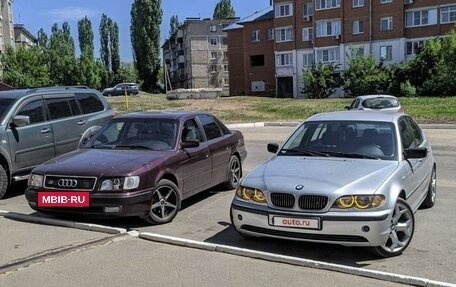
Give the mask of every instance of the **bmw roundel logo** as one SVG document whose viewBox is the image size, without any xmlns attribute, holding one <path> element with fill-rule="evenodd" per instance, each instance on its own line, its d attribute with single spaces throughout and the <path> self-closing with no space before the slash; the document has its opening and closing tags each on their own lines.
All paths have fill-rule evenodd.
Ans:
<svg viewBox="0 0 456 287">
<path fill-rule="evenodd" d="M 302 185 L 296 185 L 295 188 L 297 190 L 301 190 L 305 187 Z"/>
</svg>

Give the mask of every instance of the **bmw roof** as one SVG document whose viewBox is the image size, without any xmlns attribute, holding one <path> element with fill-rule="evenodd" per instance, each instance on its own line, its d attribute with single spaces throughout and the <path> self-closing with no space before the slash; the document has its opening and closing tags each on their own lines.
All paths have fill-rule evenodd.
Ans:
<svg viewBox="0 0 456 287">
<path fill-rule="evenodd" d="M 386 122 L 396 122 L 398 118 L 404 115 L 403 113 L 390 113 L 378 111 L 361 111 L 357 110 L 355 111 L 343 111 L 323 113 L 317 114 L 307 119 L 306 121 L 363 121 Z"/>
</svg>

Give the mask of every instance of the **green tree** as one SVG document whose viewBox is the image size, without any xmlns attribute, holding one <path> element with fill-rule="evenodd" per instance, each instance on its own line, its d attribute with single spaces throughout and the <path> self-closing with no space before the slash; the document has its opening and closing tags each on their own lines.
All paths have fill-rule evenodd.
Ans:
<svg viewBox="0 0 456 287">
<path fill-rule="evenodd" d="M 100 38 L 100 57 L 102 61 L 103 64 L 108 71 L 112 71 L 110 66 L 111 62 L 110 47 L 109 43 L 110 25 L 111 20 L 104 14 L 102 14 L 99 28 Z"/>
<path fill-rule="evenodd" d="M 157 79 L 161 61 L 159 56 L 160 52 L 160 26 L 162 18 L 161 0 L 135 0 L 132 5 L 131 12 L 131 23 L 130 32 L 135 61 L 140 79 L 143 80 L 142 89 L 146 91 L 152 92 L 157 90 Z"/>
<path fill-rule="evenodd" d="M 234 18 L 235 16 L 235 11 L 232 5 L 230 0 L 219 0 L 215 7 L 213 15 L 213 19 L 217 20 Z"/>
<path fill-rule="evenodd" d="M 114 75 L 114 80 L 116 83 L 125 82 L 132 83 L 136 83 L 139 81 L 138 74 L 133 64 L 129 63 L 129 64 L 122 63 L 124 64 L 121 64 L 117 74 Z"/>
<path fill-rule="evenodd" d="M 45 49 L 48 47 L 48 40 L 49 42 L 48 36 L 44 30 L 45 29 L 41 28 L 40 29 L 37 34 L 37 40 L 38 46 L 39 46 Z"/>
<path fill-rule="evenodd" d="M 70 32 L 70 28 L 67 22 L 64 22 L 61 29 L 56 23 L 52 27 L 52 32 L 49 43 L 49 59 L 50 77 L 53 85 L 73 85 L 78 82 L 76 70 L 77 64 L 75 54 L 74 41 L 71 36 Z"/>
<path fill-rule="evenodd" d="M 309 68 L 303 70 L 303 81 L 304 87 L 302 91 L 308 98 L 313 99 L 320 99 L 327 98 L 334 93 L 335 89 L 338 85 L 338 76 L 335 72 L 338 66 L 333 63 L 318 63 L 313 65 Z"/>
<path fill-rule="evenodd" d="M 386 88 L 388 85 L 388 79 L 389 79 L 387 70 L 380 64 L 376 65 L 374 57 L 371 55 L 367 57 L 357 54 L 352 56 L 348 56 L 349 60 L 348 61 L 349 68 L 343 73 L 344 89 L 352 98 L 361 95 L 374 94 L 382 92 L 386 92 Z"/>
<path fill-rule="evenodd" d="M 182 24 L 179 20 L 177 15 L 173 15 L 170 19 L 170 29 L 169 33 L 170 37 L 176 32 L 177 32 L 178 29 L 182 27 Z"/>
<path fill-rule="evenodd" d="M 79 45 L 81 53 L 90 59 L 94 59 L 94 33 L 93 33 L 91 21 L 89 20 L 87 16 L 86 16 L 78 22 L 78 33 Z"/>
<path fill-rule="evenodd" d="M 110 45 L 111 63 L 111 67 L 113 74 L 117 74 L 120 67 L 120 63 L 119 44 L 119 27 L 117 23 L 115 22 L 111 22 L 110 29 Z"/>
<path fill-rule="evenodd" d="M 33 87 L 46 86 L 51 83 L 49 69 L 46 58 L 40 47 L 25 48 L 21 46 L 15 50 L 10 45 L 1 56 L 1 62 L 3 66 L 2 81 L 14 87 Z"/>
</svg>

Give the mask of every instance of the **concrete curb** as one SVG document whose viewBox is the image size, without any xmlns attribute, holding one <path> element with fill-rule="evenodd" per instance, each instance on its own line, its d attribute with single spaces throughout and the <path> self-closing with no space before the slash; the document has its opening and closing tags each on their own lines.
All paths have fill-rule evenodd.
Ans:
<svg viewBox="0 0 456 287">
<path fill-rule="evenodd" d="M 88 231 L 103 232 L 101 233 L 116 234 L 127 233 L 127 230 L 123 228 L 118 228 L 106 226 L 87 223 L 83 223 L 51 218 L 40 217 L 13 212 L 11 212 L 0 210 L 0 216 L 14 220 L 33 223 L 51 225 L 84 230 Z"/>
<path fill-rule="evenodd" d="M 424 278 L 371 270 L 323 262 L 276 254 L 229 246 L 209 243 L 156 234 L 145 232 L 139 234 L 139 238 L 156 242 L 170 244 L 174 245 L 224 253 L 274 262 L 290 264 L 304 267 L 334 271 L 359 276 L 377 279 L 385 281 L 411 285 L 415 286 L 438 287 L 456 287 L 456 284 L 432 280 Z"/>
</svg>

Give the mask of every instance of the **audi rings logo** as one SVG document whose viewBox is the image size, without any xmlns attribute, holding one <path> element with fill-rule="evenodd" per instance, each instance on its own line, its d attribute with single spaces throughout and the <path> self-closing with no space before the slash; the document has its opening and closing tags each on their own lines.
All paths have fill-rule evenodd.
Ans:
<svg viewBox="0 0 456 287">
<path fill-rule="evenodd" d="M 72 188 L 76 187 L 78 182 L 77 181 L 76 179 L 59 179 L 57 183 L 58 186 L 62 188 Z"/>
</svg>

